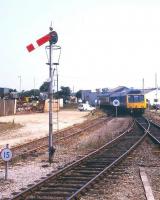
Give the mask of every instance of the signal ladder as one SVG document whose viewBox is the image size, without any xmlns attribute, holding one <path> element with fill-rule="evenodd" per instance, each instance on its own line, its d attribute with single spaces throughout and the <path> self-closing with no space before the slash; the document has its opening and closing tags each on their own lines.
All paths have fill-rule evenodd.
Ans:
<svg viewBox="0 0 160 200">
<path fill-rule="evenodd" d="M 58 63 L 54 63 L 53 76 L 53 96 L 54 94 L 53 103 L 54 101 L 53 106 L 53 131 L 58 131 L 59 129 L 59 99 L 55 98 L 55 95 L 58 91 L 58 71 L 57 67 Z"/>
</svg>

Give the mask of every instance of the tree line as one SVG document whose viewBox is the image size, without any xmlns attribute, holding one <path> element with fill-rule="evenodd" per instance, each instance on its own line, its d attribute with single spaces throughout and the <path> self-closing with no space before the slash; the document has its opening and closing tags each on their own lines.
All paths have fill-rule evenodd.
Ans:
<svg viewBox="0 0 160 200">
<path fill-rule="evenodd" d="M 48 93 L 49 87 L 49 82 L 44 82 L 40 87 L 39 89 L 33 89 L 26 91 L 23 90 L 20 94 L 22 97 L 28 96 L 29 97 L 33 97 L 31 96 L 35 97 L 40 96 L 40 93 Z M 56 99 L 62 98 L 64 102 L 65 102 L 70 99 L 71 94 L 71 90 L 70 87 L 61 86 L 61 87 L 59 91 L 53 91 L 53 97 Z M 81 98 L 81 91 L 79 91 L 74 95 L 78 98 Z"/>
</svg>

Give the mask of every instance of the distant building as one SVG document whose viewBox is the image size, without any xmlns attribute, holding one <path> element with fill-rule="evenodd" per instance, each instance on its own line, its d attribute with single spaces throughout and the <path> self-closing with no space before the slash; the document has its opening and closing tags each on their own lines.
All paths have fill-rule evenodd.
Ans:
<svg viewBox="0 0 160 200">
<path fill-rule="evenodd" d="M 3 98 L 6 96 L 8 96 L 10 92 L 10 88 L 0 88 L 0 97 Z"/>
<path fill-rule="evenodd" d="M 89 103 L 90 98 L 89 97 L 91 93 L 91 90 L 81 90 L 81 97 L 83 102 L 85 103 L 87 100 Z"/>
<path fill-rule="evenodd" d="M 103 94 L 108 92 L 109 90 L 109 88 L 102 88 L 102 92 Z"/>
<path fill-rule="evenodd" d="M 160 107 L 160 89 L 158 88 L 152 88 L 150 89 L 144 89 L 144 93 L 147 100 L 149 106 L 156 106 Z"/>
<path fill-rule="evenodd" d="M 82 102 L 86 103 L 87 101 L 90 105 L 95 106 L 97 103 L 98 95 L 100 91 L 98 89 L 97 92 L 93 92 L 90 90 L 81 90 L 81 94 Z"/>
</svg>

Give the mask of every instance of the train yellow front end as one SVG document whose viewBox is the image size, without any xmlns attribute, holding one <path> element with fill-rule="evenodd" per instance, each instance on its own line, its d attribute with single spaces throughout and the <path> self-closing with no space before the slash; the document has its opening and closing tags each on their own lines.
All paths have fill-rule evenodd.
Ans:
<svg viewBox="0 0 160 200">
<path fill-rule="evenodd" d="M 127 97 L 127 102 L 126 100 L 127 104 L 127 109 L 132 113 L 144 113 L 145 110 L 147 106 L 147 103 L 144 95 L 142 94 L 128 94 Z"/>
</svg>

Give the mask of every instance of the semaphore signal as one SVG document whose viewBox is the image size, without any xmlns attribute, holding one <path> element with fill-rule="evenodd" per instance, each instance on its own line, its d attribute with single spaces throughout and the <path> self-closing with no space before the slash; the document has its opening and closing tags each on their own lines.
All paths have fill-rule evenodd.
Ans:
<svg viewBox="0 0 160 200">
<path fill-rule="evenodd" d="M 36 44 L 32 43 L 26 46 L 26 47 L 29 53 L 30 52 L 34 50 L 38 47 L 46 43 L 47 42 L 49 42 L 49 46 L 47 46 L 49 50 L 49 79 L 50 77 L 49 88 L 48 94 L 49 100 L 49 135 L 48 139 L 49 139 L 48 143 L 49 149 L 48 148 L 49 154 L 49 163 L 52 163 L 53 156 L 55 151 L 55 149 L 53 145 L 53 128 L 52 111 L 53 93 L 53 73 L 52 64 L 53 66 L 52 59 L 52 52 L 54 45 L 55 44 L 56 44 L 58 40 L 58 36 L 56 32 L 54 31 L 53 30 L 52 26 L 48 29 L 50 29 L 50 32 L 37 40 L 36 39 Z"/>
<path fill-rule="evenodd" d="M 58 36 L 56 32 L 54 31 L 52 31 L 46 35 L 42 37 L 35 41 L 37 42 L 35 44 L 33 43 L 30 44 L 26 46 L 26 47 L 29 53 L 30 52 L 34 50 L 38 47 L 49 41 L 51 44 L 56 44 L 58 40 Z"/>
</svg>

